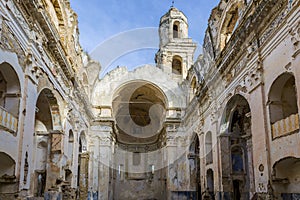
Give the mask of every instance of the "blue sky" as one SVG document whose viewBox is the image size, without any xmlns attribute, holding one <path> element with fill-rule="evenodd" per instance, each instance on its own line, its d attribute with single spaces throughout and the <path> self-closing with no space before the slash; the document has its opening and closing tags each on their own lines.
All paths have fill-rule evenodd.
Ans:
<svg viewBox="0 0 300 200">
<path fill-rule="evenodd" d="M 155 29 L 147 29 L 148 34 L 131 36 L 135 29 L 138 30 L 151 27 L 158 28 L 160 17 L 166 13 L 170 8 L 173 0 L 111 0 L 107 1 L 101 0 L 70 0 L 71 6 L 78 15 L 80 36 L 80 42 L 84 50 L 90 53 L 93 59 L 98 60 L 102 66 L 102 75 L 117 66 L 126 66 L 130 69 L 133 69 L 144 64 L 154 64 L 154 57 L 158 47 L 158 40 Z M 189 25 L 189 36 L 200 46 L 203 42 L 204 33 L 207 27 L 207 21 L 212 9 L 218 4 L 219 0 L 175 0 L 174 6 L 183 12 L 188 17 Z M 134 47 L 128 47 L 128 43 L 136 43 L 135 39 L 140 41 L 147 37 L 151 37 L 153 41 L 153 45 L 147 46 L 144 44 L 138 49 Z M 116 57 L 117 47 L 123 45 L 127 45 L 127 51 L 122 51 Z M 114 51 L 115 56 L 112 60 L 106 61 L 104 59 L 111 56 L 106 56 Z M 125 38 L 132 41 L 124 43 L 119 41 Z M 94 51 L 98 49 L 103 49 L 96 53 Z M 116 44 L 109 45 L 112 41 Z M 156 34 L 152 37 L 153 32 Z"/>
</svg>

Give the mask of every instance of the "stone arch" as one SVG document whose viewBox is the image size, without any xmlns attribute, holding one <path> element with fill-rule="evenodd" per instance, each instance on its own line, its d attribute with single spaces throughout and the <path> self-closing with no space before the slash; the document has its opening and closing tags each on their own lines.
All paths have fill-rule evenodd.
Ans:
<svg viewBox="0 0 300 200">
<path fill-rule="evenodd" d="M 12 188 L 17 188 L 16 185 L 14 185 L 16 182 L 16 178 L 15 171 L 16 163 L 14 159 L 11 156 L 4 152 L 0 152 L 0 158 L 1 162 L 0 167 L 0 176 L 1 180 L 0 189 L 1 194 L 6 192 L 3 191 L 12 191 Z M 15 192 L 17 192 L 16 190 Z"/>
<path fill-rule="evenodd" d="M 279 137 L 293 132 L 299 129 L 299 121 L 297 99 L 297 93 L 294 74 L 290 73 L 284 73 L 277 77 L 271 86 L 268 97 L 269 112 L 270 120 L 272 131 L 273 138 Z M 282 128 L 286 126 L 286 129 Z"/>
<path fill-rule="evenodd" d="M 177 55 L 175 55 L 172 60 L 172 73 L 178 75 L 182 75 L 183 70 L 182 67 L 182 57 Z"/>
<path fill-rule="evenodd" d="M 0 111 L 1 123 L 2 127 L 5 127 L 5 129 L 11 132 L 16 133 L 17 131 L 18 120 L 20 105 L 21 90 L 21 86 L 19 78 L 17 73 L 14 69 L 9 63 L 5 62 L 4 62 L 0 64 Z M 4 118 L 4 122 L 2 122 L 3 117 Z"/>
<path fill-rule="evenodd" d="M 235 116 L 233 115 L 238 114 L 238 112 L 244 113 L 248 119 L 248 121 L 245 121 L 246 129 L 249 129 L 251 124 L 248 124 L 251 122 L 249 122 L 251 115 L 251 111 L 250 106 L 246 98 L 240 94 L 235 94 L 235 95 L 231 97 L 224 108 L 223 114 L 222 115 L 219 133 L 219 135 L 232 132 L 234 125 L 233 123 L 237 121 L 235 120 L 233 120 Z M 243 109 L 244 107 L 244 111 Z"/>
<path fill-rule="evenodd" d="M 94 86 L 91 93 L 91 101 L 94 106 L 103 107 L 99 109 L 105 116 L 112 117 L 110 107 L 111 109 L 114 96 L 115 92 L 124 85 L 128 84 L 127 83 L 139 81 L 152 84 L 162 91 L 166 97 L 166 104 L 167 108 L 180 108 L 186 105 L 186 98 L 185 93 L 182 88 L 178 87 L 177 82 L 169 76 L 165 76 L 165 73 L 161 69 L 149 65 L 145 65 L 145 66 L 138 68 L 133 71 L 129 71 L 124 67 L 117 68 L 112 71 L 108 74 L 102 79 L 97 81 Z M 107 91 L 107 85 L 109 84 L 111 89 Z M 99 115 L 98 111 L 94 111 L 95 115 Z M 105 110 L 106 108 L 107 112 L 103 112 Z M 145 73 L 146 70 L 149 73 Z"/>
<path fill-rule="evenodd" d="M 137 80 L 127 81 L 119 85 L 115 90 L 111 100 L 113 101 L 116 97 L 124 88 L 130 84 L 139 85 L 137 86 L 148 85 L 148 84 L 150 85 L 156 90 L 158 90 L 161 94 L 161 98 L 163 101 L 164 105 L 169 105 L 168 98 L 165 93 L 165 91 L 156 84 L 152 82 L 146 80 L 136 79 Z M 139 87 L 134 87 L 137 88 Z"/>
<path fill-rule="evenodd" d="M 56 97 L 53 93 L 49 88 L 45 88 L 41 90 L 37 99 L 36 108 L 36 119 L 38 119 L 46 126 L 48 131 L 53 130 L 57 130 L 61 131 L 62 129 L 62 125 L 60 111 L 58 102 Z"/>
<path fill-rule="evenodd" d="M 240 17 L 242 9 L 246 6 L 246 2 L 241 0 L 232 0 L 230 1 L 229 1 L 224 11 L 221 19 L 221 23 L 218 35 L 218 41 L 220 50 L 222 50 L 228 42 L 233 34 L 234 31 L 238 25 L 238 21 Z"/>
<path fill-rule="evenodd" d="M 34 141 L 33 143 L 36 154 L 34 154 L 35 165 L 34 169 L 33 188 L 34 196 L 38 197 L 42 197 L 47 189 L 48 189 L 55 183 L 57 176 L 56 172 L 57 166 L 53 164 L 49 165 L 49 160 L 51 160 L 50 154 L 57 154 L 62 151 L 62 133 L 61 135 L 62 127 L 60 111 L 57 99 L 51 89 L 45 87 L 40 89 L 40 91 L 36 101 L 35 116 L 35 120 Z"/>
<path fill-rule="evenodd" d="M 228 192 L 232 199 L 236 200 L 241 199 L 249 199 L 251 194 L 250 191 L 254 189 L 253 180 L 253 164 L 252 157 L 253 153 L 252 148 L 251 123 L 251 112 L 250 107 L 246 98 L 238 94 L 232 96 L 226 105 L 222 118 L 222 121 L 220 130 L 220 134 L 218 137 L 219 143 L 223 145 L 220 146 L 221 162 L 221 171 L 223 178 L 222 183 L 224 187 L 229 189 L 223 192 Z"/>
<path fill-rule="evenodd" d="M 163 91 L 158 87 L 155 84 L 145 81 L 136 80 L 136 81 L 127 82 L 121 86 L 114 92 L 112 104 L 112 110 L 113 116 L 116 121 L 116 127 L 118 131 L 117 138 L 119 142 L 136 144 L 143 143 L 148 143 L 155 142 L 158 138 L 163 128 L 163 124 L 165 120 L 166 114 L 167 100 L 165 95 Z M 134 135 L 138 133 L 135 137 Z"/>
<path fill-rule="evenodd" d="M 15 176 L 15 165 L 16 165 L 15 161 L 11 156 L 4 152 L 0 152 L 0 158 L 1 162 L 0 169 L 0 176 L 1 178 L 7 176 Z"/>
<path fill-rule="evenodd" d="M 293 199 L 292 196 L 296 199 L 300 197 L 299 189 L 300 185 L 298 179 L 300 176 L 300 159 L 299 157 L 295 157 L 289 156 L 290 157 L 286 157 L 282 158 L 274 163 L 272 169 L 272 190 L 274 193 L 275 197 L 279 198 L 288 199 Z"/>
</svg>

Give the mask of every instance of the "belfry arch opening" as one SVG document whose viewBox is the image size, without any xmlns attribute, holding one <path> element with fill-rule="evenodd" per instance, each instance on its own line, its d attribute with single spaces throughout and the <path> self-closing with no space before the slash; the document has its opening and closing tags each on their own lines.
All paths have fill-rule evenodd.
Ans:
<svg viewBox="0 0 300 200">
<path fill-rule="evenodd" d="M 176 75 L 182 75 L 182 58 L 179 56 L 174 56 L 172 62 L 172 73 Z"/>
<path fill-rule="evenodd" d="M 180 28 L 180 23 L 177 21 L 176 20 L 173 24 L 173 38 L 179 38 Z"/>
</svg>

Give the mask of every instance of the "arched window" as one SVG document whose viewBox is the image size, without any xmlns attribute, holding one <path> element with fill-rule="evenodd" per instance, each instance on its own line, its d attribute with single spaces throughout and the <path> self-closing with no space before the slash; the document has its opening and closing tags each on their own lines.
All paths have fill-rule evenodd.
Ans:
<svg viewBox="0 0 300 200">
<path fill-rule="evenodd" d="M 173 38 L 179 38 L 179 27 L 180 29 L 179 25 L 180 25 L 178 21 L 176 21 L 175 23 L 174 21 L 173 28 Z"/>
<path fill-rule="evenodd" d="M 299 129 L 299 119 L 298 114 L 297 97 L 295 81 L 295 77 L 289 73 L 284 73 L 275 80 L 271 87 L 269 95 L 269 103 L 270 121 L 272 126 L 272 130 L 273 138 L 285 135 Z"/>
<path fill-rule="evenodd" d="M 206 164 L 210 164 L 213 163 L 212 145 L 212 136 L 211 132 L 209 132 L 206 134 L 205 141 L 205 148 L 206 152 L 205 150 L 206 156 Z"/>
<path fill-rule="evenodd" d="M 182 73 L 182 58 L 179 56 L 174 56 L 172 62 L 172 73 L 177 75 L 181 75 Z"/>
</svg>

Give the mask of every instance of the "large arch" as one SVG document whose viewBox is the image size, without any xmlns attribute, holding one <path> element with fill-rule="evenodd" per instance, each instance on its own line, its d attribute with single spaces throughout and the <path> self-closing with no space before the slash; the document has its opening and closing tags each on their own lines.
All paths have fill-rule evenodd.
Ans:
<svg viewBox="0 0 300 200">
<path fill-rule="evenodd" d="M 33 142 L 35 150 L 34 159 L 35 160 L 34 165 L 33 184 L 33 188 L 32 188 L 34 196 L 39 197 L 45 196 L 43 194 L 55 184 L 56 180 L 59 176 L 56 171 L 59 167 L 59 163 L 54 164 L 51 159 L 53 159 L 54 154 L 59 154 L 62 150 L 62 142 L 63 138 L 61 133 L 62 129 L 61 117 L 58 103 L 56 98 L 51 89 L 47 88 L 43 88 L 40 92 L 36 101 L 34 133 L 34 140 Z"/>
<path fill-rule="evenodd" d="M 158 88 L 162 91 L 166 98 L 166 108 L 181 108 L 186 106 L 186 95 L 182 89 L 178 85 L 176 81 L 165 75 L 165 73 L 161 69 L 149 65 L 145 65 L 145 66 L 138 68 L 133 71 L 128 71 L 125 67 L 121 67 L 117 68 L 110 72 L 102 79 L 98 81 L 95 85 L 91 94 L 91 101 L 93 106 L 97 107 L 111 108 L 114 97 L 114 95 L 118 89 L 127 84 L 131 82 L 140 81 L 144 81 L 150 83 Z M 110 90 L 106 90 L 109 84 Z M 108 117 L 112 117 L 110 113 Z M 95 115 L 99 115 L 96 112 Z M 147 71 L 147 73 L 144 72 Z"/>
<path fill-rule="evenodd" d="M 153 83 L 145 81 L 133 81 L 123 85 L 115 92 L 114 97 L 112 104 L 113 117 L 115 118 L 118 130 L 117 139 L 119 142 L 135 144 L 143 144 L 155 142 L 158 138 L 158 134 L 162 131 L 163 125 L 164 120 L 165 122 L 167 100 L 165 95 L 161 89 Z M 134 135 L 138 133 L 138 136 Z"/>
<path fill-rule="evenodd" d="M 228 188 L 223 192 L 234 200 L 247 199 L 251 198 L 252 192 L 254 187 L 252 179 L 254 179 L 253 174 L 252 148 L 251 121 L 251 111 L 247 100 L 242 95 L 235 95 L 227 102 L 222 118 L 222 122 L 218 138 L 220 145 L 222 183 L 224 188 Z"/>
<path fill-rule="evenodd" d="M 131 199 L 145 199 L 146 197 L 156 199 L 164 198 L 164 193 L 165 183 L 162 178 L 166 172 L 162 163 L 163 154 L 160 150 L 164 144 L 163 140 L 166 132 L 165 128 L 166 112 L 168 101 L 165 94 L 162 89 L 152 82 L 143 80 L 128 81 L 114 91 L 112 106 L 113 117 L 115 124 L 114 139 L 116 143 L 114 151 L 113 162 L 117 169 L 113 169 L 111 174 L 113 191 L 119 192 L 113 192 L 114 198 L 119 199 L 128 193 L 132 193 Z M 143 194 L 138 192 L 137 187 L 141 186 L 145 188 Z M 153 184 L 148 184 L 148 182 L 153 182 Z"/>
<path fill-rule="evenodd" d="M 284 73 L 277 77 L 271 86 L 268 97 L 268 103 L 270 120 L 272 131 L 272 135 L 273 139 L 290 134 L 294 132 L 299 129 L 299 114 L 297 102 L 297 93 L 294 74 L 289 73 Z"/>
<path fill-rule="evenodd" d="M 298 199 L 300 196 L 300 192 L 299 190 L 300 184 L 298 180 L 298 177 L 300 177 L 300 159 L 299 157 L 295 157 L 289 156 L 291 157 L 285 157 L 275 162 L 272 168 L 272 190 L 276 198 L 291 199 Z"/>
<path fill-rule="evenodd" d="M 21 86 L 19 78 L 16 72 L 12 66 L 8 63 L 4 62 L 0 64 L 0 119 L 1 127 L 3 127 L 7 130 L 13 133 L 17 132 L 18 121 L 20 106 L 21 90 Z"/>
<path fill-rule="evenodd" d="M 57 130 L 61 131 L 62 129 L 62 125 L 60 112 L 60 108 L 58 103 L 57 98 L 54 94 L 51 89 L 47 88 L 43 88 L 40 92 L 37 99 L 36 106 L 36 118 L 38 118 L 43 122 L 46 127 L 48 131 L 53 130 Z"/>
</svg>

